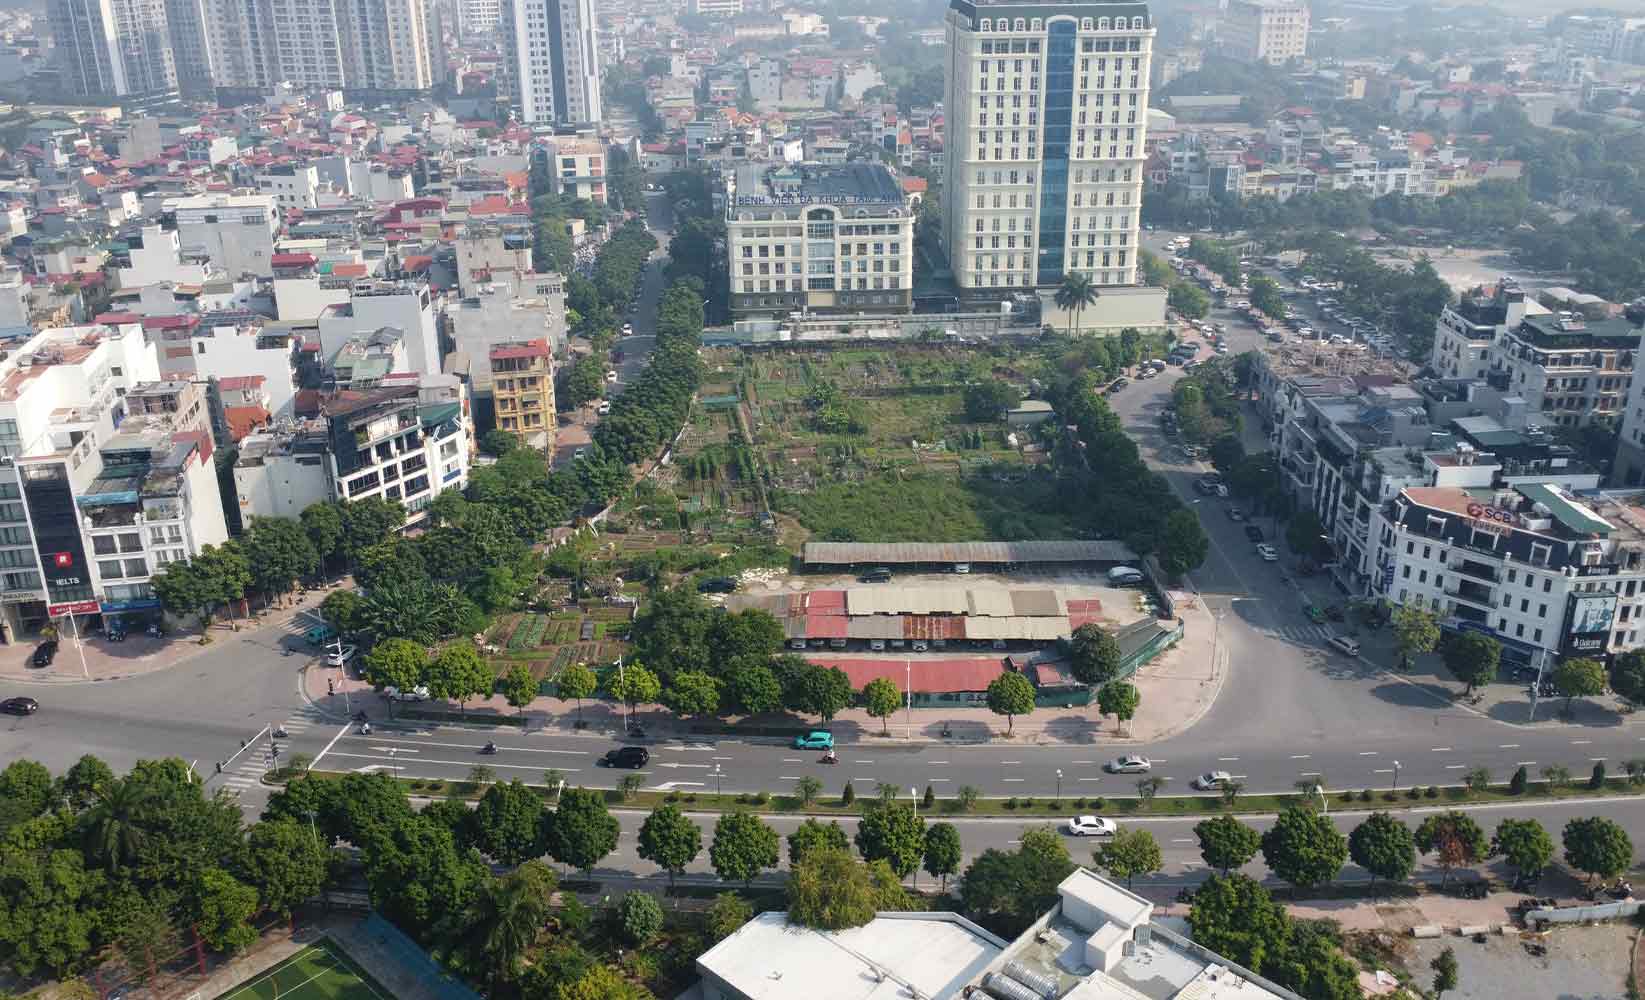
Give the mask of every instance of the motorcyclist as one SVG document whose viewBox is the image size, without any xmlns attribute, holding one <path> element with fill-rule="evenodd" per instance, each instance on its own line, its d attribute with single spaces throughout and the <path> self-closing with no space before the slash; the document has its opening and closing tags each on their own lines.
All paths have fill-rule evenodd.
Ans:
<svg viewBox="0 0 1645 1000">
<path fill-rule="evenodd" d="M 360 723 L 359 731 L 361 735 L 370 735 L 372 730 L 371 725 L 368 721 Z"/>
<path fill-rule="evenodd" d="M 825 753 L 822 759 L 824 763 L 831 764 L 836 764 L 838 761 L 837 753 L 833 748 L 829 748 Z"/>
<path fill-rule="evenodd" d="M 498 751 L 494 742 L 488 741 L 484 746 L 482 750 L 482 754 L 494 754 Z"/>
</svg>

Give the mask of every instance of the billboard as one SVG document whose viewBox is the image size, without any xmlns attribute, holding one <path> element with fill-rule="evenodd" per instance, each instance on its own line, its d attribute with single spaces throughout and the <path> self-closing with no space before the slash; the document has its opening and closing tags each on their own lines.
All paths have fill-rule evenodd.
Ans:
<svg viewBox="0 0 1645 1000">
<path fill-rule="evenodd" d="M 1605 648 L 1618 603 L 1617 595 L 1608 593 L 1587 593 L 1572 596 L 1570 600 L 1565 648 L 1567 652 L 1580 653 L 1602 653 Z"/>
</svg>

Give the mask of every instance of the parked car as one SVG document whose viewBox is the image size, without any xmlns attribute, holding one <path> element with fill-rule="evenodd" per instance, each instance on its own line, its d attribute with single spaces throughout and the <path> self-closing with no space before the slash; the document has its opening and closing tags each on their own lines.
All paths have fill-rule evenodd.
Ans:
<svg viewBox="0 0 1645 1000">
<path fill-rule="evenodd" d="M 409 690 L 402 691 L 392 686 L 386 686 L 383 690 L 383 695 L 391 700 L 403 702 L 419 702 L 428 700 L 431 696 L 431 692 L 427 686 L 420 685 Z"/>
<path fill-rule="evenodd" d="M 1278 550 L 1271 544 L 1259 544 L 1256 549 L 1257 553 L 1262 560 L 1266 562 L 1277 562 L 1279 558 Z"/>
<path fill-rule="evenodd" d="M 614 370 L 608 370 L 605 375 L 605 381 L 608 383 L 616 383 L 619 377 L 618 372 Z"/>
<path fill-rule="evenodd" d="M 1126 755 L 1114 759 L 1104 764 L 1104 770 L 1109 773 L 1120 774 L 1130 774 L 1145 773 L 1151 770 L 1151 762 L 1149 758 L 1138 755 Z"/>
<path fill-rule="evenodd" d="M 1345 636 L 1333 636 L 1327 641 L 1330 645 L 1348 656 L 1357 658 L 1360 653 L 1360 646 L 1356 639 Z"/>
<path fill-rule="evenodd" d="M 1261 543 L 1266 539 L 1260 527 L 1253 524 L 1247 524 L 1243 531 L 1250 542 L 1257 543 Z"/>
<path fill-rule="evenodd" d="M 612 407 L 611 401 L 606 400 L 602 400 L 596 408 L 597 414 L 602 416 L 610 414 Z"/>
<path fill-rule="evenodd" d="M 12 697 L 0 702 L 0 710 L 7 714 L 22 715 L 30 715 L 39 710 L 39 702 L 32 697 Z"/>
<path fill-rule="evenodd" d="M 892 574 L 890 568 L 880 567 L 875 567 L 858 576 L 858 582 L 867 583 L 886 582 L 890 582 L 892 578 Z"/>
<path fill-rule="evenodd" d="M 1134 567 L 1124 566 L 1116 566 L 1109 570 L 1107 576 L 1109 584 L 1115 586 L 1126 586 L 1140 584 L 1145 580 L 1142 572 Z"/>
<path fill-rule="evenodd" d="M 327 659 L 327 665 L 335 667 L 341 667 L 352 661 L 357 652 L 357 647 L 351 644 L 343 646 L 339 649 L 333 649 L 328 652 Z"/>
<path fill-rule="evenodd" d="M 649 760 L 649 752 L 645 747 L 635 746 L 627 746 L 608 751 L 602 758 L 603 766 L 637 769 L 645 766 Z"/>
<path fill-rule="evenodd" d="M 796 736 L 792 742 L 792 749 L 811 749 L 828 750 L 834 748 L 834 738 L 830 732 L 821 730 L 814 730 L 802 736 Z"/>
<path fill-rule="evenodd" d="M 625 322 L 622 328 L 622 335 L 626 337 L 633 335 L 633 328 L 631 323 Z"/>
<path fill-rule="evenodd" d="M 1304 606 L 1304 613 L 1311 623 L 1322 624 L 1326 621 L 1326 614 L 1324 610 L 1311 603 Z"/>
<path fill-rule="evenodd" d="M 337 631 L 328 624 L 321 624 L 309 628 L 304 634 L 305 639 L 310 645 L 319 646 L 337 637 Z"/>
<path fill-rule="evenodd" d="M 38 646 L 34 652 L 31 660 L 33 667 L 42 668 L 51 666 L 60 645 L 56 639 L 47 639 Z"/>
<path fill-rule="evenodd" d="M 1109 818 L 1089 815 L 1075 816 L 1068 820 L 1065 826 L 1066 832 L 1072 836 L 1112 836 L 1118 831 L 1117 822 Z"/>
<path fill-rule="evenodd" d="M 1195 789 L 1206 791 L 1219 789 L 1232 782 L 1233 778 L 1229 772 L 1220 770 L 1203 773 L 1192 780 L 1192 784 Z"/>
<path fill-rule="evenodd" d="M 1226 512 L 1229 519 L 1236 522 L 1241 522 L 1246 519 L 1246 515 L 1240 507 L 1234 506 L 1230 506 Z"/>
</svg>

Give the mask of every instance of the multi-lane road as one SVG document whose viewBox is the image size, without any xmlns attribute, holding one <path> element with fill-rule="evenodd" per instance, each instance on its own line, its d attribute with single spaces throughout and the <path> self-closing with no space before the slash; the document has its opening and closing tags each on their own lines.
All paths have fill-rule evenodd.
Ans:
<svg viewBox="0 0 1645 1000">
<path fill-rule="evenodd" d="M 883 783 L 949 797 L 965 784 L 992 796 L 1094 796 L 1132 793 L 1136 777 L 1105 775 L 1100 764 L 1123 751 L 1149 754 L 1169 793 L 1186 793 L 1192 776 L 1208 770 L 1227 770 L 1250 791 L 1290 791 L 1299 780 L 1316 780 L 1338 790 L 1457 783 L 1468 770 L 1482 766 L 1502 781 L 1517 767 L 1565 766 L 1580 777 L 1600 758 L 1616 773 L 1623 761 L 1645 756 L 1645 726 L 1512 725 L 1459 708 L 1368 663 L 1326 651 L 1326 630 L 1306 622 L 1295 587 L 1254 555 L 1242 529 L 1210 501 L 1201 504 L 1212 553 L 1193 581 L 1216 618 L 1216 646 L 1228 655 L 1227 679 L 1212 709 L 1192 729 L 1148 745 L 1121 744 L 1105 737 L 1083 744 L 944 743 L 939 712 L 915 712 L 912 741 L 878 740 L 873 731 L 835 725 L 842 742 L 839 765 L 823 766 L 814 752 L 796 752 L 778 743 L 736 739 L 659 740 L 641 774 L 648 787 L 706 791 L 787 791 L 801 776 L 817 776 L 832 795 L 848 780 L 863 794 Z M 621 743 L 616 732 L 577 732 L 562 718 L 532 732 L 380 723 L 368 738 L 303 701 L 299 674 L 307 655 L 293 623 L 242 637 L 225 638 L 173 668 L 131 679 L 84 686 L 33 685 L 0 679 L 0 697 L 29 693 L 43 703 L 34 717 L 0 719 L 0 761 L 31 756 L 58 771 L 88 752 L 122 769 L 141 757 L 174 756 L 196 762 L 213 784 L 241 791 L 253 809 L 264 795 L 255 780 L 267 764 L 265 740 L 235 754 L 267 725 L 282 724 L 289 733 L 283 749 L 320 758 L 320 766 L 342 770 L 395 770 L 406 777 L 460 778 L 482 762 L 503 777 L 537 781 L 552 769 L 574 784 L 613 788 L 623 774 L 597 766 L 602 753 Z M 1192 502 L 1191 478 L 1200 470 L 1168 460 L 1156 418 L 1180 369 L 1134 385 L 1113 397 L 1113 405 L 1149 460 Z M 648 272 L 634 336 L 623 343 L 630 360 L 649 351 L 661 278 L 659 257 Z M 967 821 L 969 850 L 1012 838 L 1021 821 Z M 1641 804 L 1627 802 L 1573 807 L 1610 814 L 1637 828 Z M 1221 311 L 1235 351 L 1254 345 L 1259 334 Z M 1160 840 L 1184 859 L 1193 852 L 1184 826 Z M 651 225 L 666 228 L 666 200 L 652 195 Z M 495 757 L 477 753 L 488 738 L 500 746 Z M 1551 819 L 1557 806 L 1528 806 Z M 380 721 L 383 706 L 374 700 L 369 710 Z"/>
</svg>

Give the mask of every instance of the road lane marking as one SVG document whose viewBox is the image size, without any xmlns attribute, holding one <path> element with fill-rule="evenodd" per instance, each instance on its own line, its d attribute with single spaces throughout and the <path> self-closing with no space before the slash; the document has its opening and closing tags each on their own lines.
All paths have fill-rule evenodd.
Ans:
<svg viewBox="0 0 1645 1000">
<path fill-rule="evenodd" d="M 930 766 L 943 766 L 949 763 L 947 760 L 941 760 L 939 761 L 929 761 L 926 763 Z"/>
<path fill-rule="evenodd" d="M 1373 773 L 1394 773 L 1394 769 L 1390 768 L 1383 768 L 1379 769 L 1374 769 Z"/>
<path fill-rule="evenodd" d="M 1018 765 L 1022 762 L 1015 760 L 1004 760 L 999 762 L 1000 764 L 1005 765 Z"/>
<path fill-rule="evenodd" d="M 1196 838 L 1172 838 L 1171 843 L 1192 843 L 1196 842 Z"/>
<path fill-rule="evenodd" d="M 779 780 L 800 780 L 801 776 L 789 775 L 782 775 L 784 776 L 779 776 Z"/>
<path fill-rule="evenodd" d="M 1593 743 L 1591 740 L 1571 740 L 1571 745 L 1585 745 Z"/>
<path fill-rule="evenodd" d="M 1220 762 L 1234 762 L 1239 760 L 1239 757 L 1220 757 L 1216 759 Z"/>
<path fill-rule="evenodd" d="M 1096 762 L 1089 760 L 1076 760 L 1071 762 L 1071 764 L 1076 765 L 1091 765 Z"/>
<path fill-rule="evenodd" d="M 1606 757 L 1591 757 L 1589 761 L 1596 762 L 1602 762 L 1606 760 Z"/>
<path fill-rule="evenodd" d="M 1290 759 L 1297 760 L 1309 759 L 1311 756 L 1311 754 L 1301 754 L 1299 755 L 1291 755 Z"/>
<path fill-rule="evenodd" d="M 1378 751 L 1366 751 L 1362 752 L 1359 752 L 1358 755 L 1363 757 L 1366 756 L 1373 756 L 1377 755 Z"/>
<path fill-rule="evenodd" d="M 1323 773 L 1315 771 L 1311 771 L 1309 772 L 1299 772 L 1299 776 L 1304 777 L 1321 777 Z"/>
<path fill-rule="evenodd" d="M 945 778 L 927 778 L 928 782 L 947 782 L 951 779 Z"/>
<path fill-rule="evenodd" d="M 1435 747 L 1431 748 L 1431 752 L 1447 752 L 1453 749 L 1450 747 Z"/>
<path fill-rule="evenodd" d="M 1467 766 L 1463 764 L 1452 764 L 1444 766 L 1447 769 L 1463 769 Z"/>
<path fill-rule="evenodd" d="M 872 760 L 854 760 L 853 762 L 854 764 L 863 765 L 872 764 L 875 762 Z"/>
<path fill-rule="evenodd" d="M 853 781 L 872 781 L 874 780 L 872 776 L 858 776 L 851 779 Z"/>
<path fill-rule="evenodd" d="M 415 761 L 406 761 L 401 767 L 415 764 L 430 764 L 460 766 L 467 767 L 473 765 L 473 761 L 442 760 L 430 758 L 420 758 Z M 381 766 L 385 768 L 393 767 L 393 758 L 372 754 L 358 754 L 335 751 L 330 756 L 382 761 L 387 760 L 392 762 Z M 536 765 L 509 764 L 499 762 L 488 765 L 497 768 L 540 771 Z M 569 773 L 581 770 L 576 768 L 564 768 L 561 772 Z M 645 770 L 633 773 L 646 774 Z"/>
<path fill-rule="evenodd" d="M 310 764 L 310 769 L 330 752 L 335 744 L 351 729 L 353 723 L 348 723 L 343 725 L 321 752 Z"/>
<path fill-rule="evenodd" d="M 1519 748 L 1520 744 L 1501 744 L 1498 749 L 1515 749 Z"/>
<path fill-rule="evenodd" d="M 1000 779 L 1005 782 L 1021 782 L 1027 779 L 1017 778 L 1008 777 Z"/>
<path fill-rule="evenodd" d="M 791 763 L 799 763 L 804 762 L 799 758 L 782 758 L 780 762 Z"/>
<path fill-rule="evenodd" d="M 730 761 L 736 759 L 728 756 L 715 756 L 710 759 L 716 761 Z"/>
<path fill-rule="evenodd" d="M 401 744 L 448 749 L 460 749 L 479 750 L 484 744 L 449 743 L 388 736 L 374 733 L 369 736 L 360 738 L 364 740 L 374 740 L 378 743 Z M 510 746 L 499 746 L 500 750 L 511 752 L 587 756 L 593 751 Z M 399 752 L 413 752 L 407 749 Z"/>
<path fill-rule="evenodd" d="M 1537 762 L 1533 760 L 1523 761 L 1517 762 L 1516 766 L 1534 766 Z"/>
<path fill-rule="evenodd" d="M 1093 782 L 1102 780 L 1102 777 L 1080 777 L 1076 780 L 1084 782 Z"/>
</svg>

